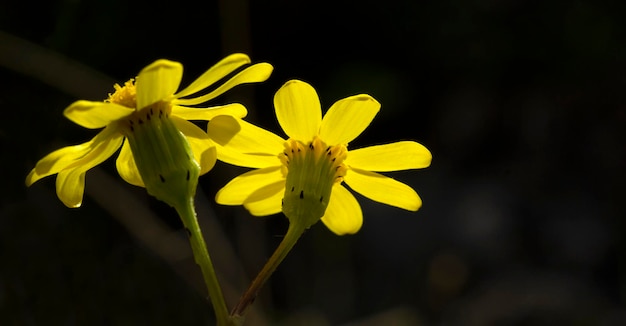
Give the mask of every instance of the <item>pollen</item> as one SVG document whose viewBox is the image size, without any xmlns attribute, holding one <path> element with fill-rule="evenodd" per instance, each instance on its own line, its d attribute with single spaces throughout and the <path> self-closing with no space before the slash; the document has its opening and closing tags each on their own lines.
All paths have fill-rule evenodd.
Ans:
<svg viewBox="0 0 626 326">
<path fill-rule="evenodd" d="M 114 84 L 115 92 L 109 95 L 108 99 L 104 101 L 106 102 L 115 103 L 126 107 L 136 109 L 136 88 L 134 83 L 134 79 L 131 79 L 125 83 L 123 87 L 118 84 Z"/>
</svg>

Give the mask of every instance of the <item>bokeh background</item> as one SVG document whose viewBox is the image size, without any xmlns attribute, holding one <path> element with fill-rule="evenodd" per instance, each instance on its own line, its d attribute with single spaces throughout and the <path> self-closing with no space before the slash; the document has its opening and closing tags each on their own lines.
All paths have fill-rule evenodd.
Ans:
<svg viewBox="0 0 626 326">
<path fill-rule="evenodd" d="M 27 1 L 3 1 L 0 5 L 0 172 L 0 325 L 210 325 L 215 322 L 203 288 L 200 271 L 193 263 L 185 235 L 174 211 L 118 178 L 113 159 L 87 173 L 87 191 L 82 209 L 67 209 L 56 197 L 52 176 L 27 189 L 23 180 L 36 161 L 56 148 L 89 140 L 96 132 L 76 126 L 62 116 L 63 109 L 76 99 L 104 100 L 115 82 L 122 83 L 157 58 L 168 58 L 185 64 L 184 85 L 226 55 L 237 51 L 249 54 L 254 62 L 272 62 L 276 71 L 264 84 L 240 86 L 214 103 L 244 102 L 250 112 L 248 120 L 279 133 L 272 106 L 273 93 L 286 81 L 296 77 L 316 86 L 325 109 L 340 98 L 368 92 L 382 103 L 382 110 L 367 131 L 351 144 L 351 148 L 402 140 L 417 140 L 434 153 L 431 168 L 387 174 L 414 187 L 424 200 L 423 208 L 414 214 L 358 197 L 365 215 L 363 229 L 356 235 L 337 237 L 320 223 L 308 230 L 261 293 L 249 317 L 250 325 L 626 325 L 625 235 L 626 99 L 625 3 L 621 1 L 498 1 L 494 0 L 390 1 L 180 1 L 163 4 L 151 1 L 96 1 L 62 0 L 34 4 Z M 202 226 L 231 307 L 278 243 L 288 224 L 283 216 L 253 218 L 241 207 L 220 207 L 213 202 L 215 192 L 242 169 L 220 164 L 201 180 L 197 203 Z"/>
</svg>

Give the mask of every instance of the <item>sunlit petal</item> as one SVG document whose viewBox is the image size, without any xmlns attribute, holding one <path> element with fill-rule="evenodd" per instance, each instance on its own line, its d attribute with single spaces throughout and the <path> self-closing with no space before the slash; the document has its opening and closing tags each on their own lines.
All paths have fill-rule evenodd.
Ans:
<svg viewBox="0 0 626 326">
<path fill-rule="evenodd" d="M 240 67 L 251 62 L 247 55 L 239 53 L 235 53 L 228 56 L 220 61 L 205 72 L 198 78 L 188 86 L 186 88 L 175 94 L 176 98 L 184 97 L 200 91 L 212 85 L 216 82 L 234 71 Z"/>
<path fill-rule="evenodd" d="M 64 147 L 53 152 L 47 155 L 38 162 L 28 175 L 26 179 L 26 185 L 29 186 L 40 179 L 57 173 L 83 156 L 93 148 L 94 139 L 89 142 L 72 146 Z"/>
<path fill-rule="evenodd" d="M 253 170 L 243 174 L 235 178 L 216 193 L 216 202 L 225 205 L 240 205 L 250 201 L 257 201 L 275 195 L 275 188 L 270 185 L 278 183 L 284 180 L 279 166 Z"/>
<path fill-rule="evenodd" d="M 272 133 L 247 122 L 243 120 L 234 118 L 230 116 L 217 116 L 209 122 L 207 132 L 210 137 L 218 146 L 218 159 L 230 164 L 248 167 L 259 168 L 280 165 L 280 161 L 277 156 L 284 150 L 284 140 L 280 137 Z"/>
<path fill-rule="evenodd" d="M 371 122 L 380 109 L 380 103 L 370 96 L 362 94 L 345 98 L 334 103 L 326 113 L 321 124 L 320 131 L 320 138 L 324 140 L 327 144 L 347 144 L 363 132 Z"/>
<path fill-rule="evenodd" d="M 379 202 L 411 211 L 416 211 L 421 207 L 422 202 L 419 196 L 412 188 L 405 184 L 377 173 L 368 171 L 351 168 L 343 179 L 352 189 L 366 197 Z"/>
<path fill-rule="evenodd" d="M 134 112 L 134 109 L 128 108 L 117 104 L 105 102 L 98 102 L 79 100 L 72 104 L 64 110 L 64 115 L 73 122 L 85 128 L 93 129 L 102 128 L 112 122 L 127 116 Z"/>
<path fill-rule="evenodd" d="M 247 115 L 247 111 L 245 107 L 238 103 L 234 103 L 221 106 L 210 107 L 204 108 L 193 108 L 181 106 L 172 106 L 172 115 L 177 116 L 186 120 L 203 120 L 207 121 L 212 119 L 217 116 L 222 115 L 228 115 L 233 116 L 237 118 L 243 118 Z"/>
<path fill-rule="evenodd" d="M 121 145 L 123 138 L 121 135 L 117 135 L 102 142 L 85 156 L 81 158 L 64 170 L 59 172 L 56 182 L 56 188 L 59 199 L 68 207 L 78 207 L 81 205 L 84 191 L 84 182 L 85 172 L 97 165 L 101 163 L 112 155 Z"/>
<path fill-rule="evenodd" d="M 260 200 L 256 201 L 248 202 L 244 203 L 244 207 L 254 216 L 265 216 L 279 213 L 282 209 L 282 200 L 284 193 L 285 181 L 281 179 L 281 181 L 271 184 L 263 188 L 263 193 L 266 197 Z"/>
<path fill-rule="evenodd" d="M 419 143 L 411 141 L 402 141 L 393 143 L 368 147 L 354 150 L 350 150 L 345 163 L 352 167 L 364 170 L 383 172 L 423 168 L 428 167 L 431 162 L 432 156 L 429 150 Z"/>
<path fill-rule="evenodd" d="M 139 172 L 134 159 L 129 142 L 126 139 L 123 144 L 119 155 L 116 161 L 116 167 L 119 174 L 124 180 L 130 184 L 142 187 L 146 187 Z"/>
<path fill-rule="evenodd" d="M 90 153 L 99 150 L 100 147 L 108 145 L 111 141 L 121 137 L 121 136 L 113 126 L 108 126 L 101 131 L 90 141 L 82 144 L 61 148 L 47 155 L 37 162 L 36 166 L 32 169 L 26 179 L 26 185 L 29 186 L 40 179 L 50 175 L 55 174 L 65 169 L 81 164 L 84 158 L 89 157 Z"/>
<path fill-rule="evenodd" d="M 137 109 L 142 109 L 147 106 L 162 100 L 169 99 L 175 92 L 178 88 L 182 78 L 183 67 L 180 63 L 163 59 L 160 59 L 144 68 L 139 74 L 136 80 L 136 94 Z"/>
<path fill-rule="evenodd" d="M 194 155 L 195 160 L 198 162 L 201 168 L 200 175 L 204 174 L 211 170 L 215 164 L 217 158 L 216 155 L 216 149 L 213 142 L 205 132 L 194 124 L 190 122 L 172 115 L 171 119 L 178 129 L 185 135 Z"/>
<path fill-rule="evenodd" d="M 300 140 L 306 142 L 311 140 L 318 132 L 322 120 L 321 109 L 319 98 L 314 88 L 307 83 L 297 80 L 291 80 L 282 86 L 276 93 L 274 99 L 274 104 L 277 118 L 282 128 L 290 138 Z"/>
<path fill-rule="evenodd" d="M 223 147 L 216 143 L 217 155 L 217 159 L 223 162 L 233 165 L 251 168 L 263 168 L 277 166 L 281 164 L 280 161 L 276 155 L 271 155 L 263 153 L 253 154 L 244 154 L 230 147 Z"/>
<path fill-rule="evenodd" d="M 227 91 L 240 84 L 261 82 L 268 79 L 274 67 L 267 63 L 259 63 L 246 68 L 209 93 L 202 96 L 185 99 L 179 98 L 171 102 L 178 105 L 196 105 L 210 100 L 217 97 Z"/>
<path fill-rule="evenodd" d="M 321 220 L 331 231 L 338 235 L 353 234 L 359 231 L 362 225 L 363 218 L 360 206 L 356 199 L 347 189 L 340 185 L 335 185 L 332 190 L 331 198 L 325 213 Z"/>
</svg>

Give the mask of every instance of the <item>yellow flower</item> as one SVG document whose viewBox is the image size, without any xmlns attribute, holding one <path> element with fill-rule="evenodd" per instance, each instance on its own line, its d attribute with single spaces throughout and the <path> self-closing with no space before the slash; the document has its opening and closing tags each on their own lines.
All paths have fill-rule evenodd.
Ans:
<svg viewBox="0 0 626 326">
<path fill-rule="evenodd" d="M 429 150 L 417 142 L 404 141 L 347 151 L 348 144 L 365 130 L 379 110 L 380 104 L 369 95 L 357 95 L 340 100 L 333 104 L 323 118 L 319 98 L 313 87 L 303 81 L 291 80 L 278 90 L 273 100 L 278 121 L 287 136 L 287 140 L 235 117 L 220 116 L 213 119 L 209 125 L 221 126 L 215 130 L 230 129 L 231 132 L 213 133 L 209 127 L 208 133 L 217 144 L 218 159 L 231 164 L 247 167 L 256 168 L 233 179 L 216 194 L 217 203 L 228 205 L 244 205 L 253 215 L 260 216 L 278 213 L 282 210 L 292 223 L 296 222 L 308 227 L 320 219 L 332 231 L 338 235 L 358 232 L 362 224 L 362 213 L 356 198 L 341 184 L 344 182 L 362 195 L 376 201 L 411 211 L 417 211 L 421 206 L 421 199 L 410 186 L 376 173 L 429 167 L 432 158 Z"/>
<path fill-rule="evenodd" d="M 161 59 L 143 68 L 135 80 L 131 79 L 123 86 L 115 85 L 115 92 L 104 102 L 80 100 L 75 102 L 64 110 L 64 116 L 84 128 L 95 129 L 104 128 L 90 141 L 79 145 L 64 147 L 49 154 L 39 161 L 26 178 L 27 187 L 49 175 L 57 174 L 56 187 L 58 197 L 67 207 L 79 207 L 82 202 L 86 172 L 111 156 L 121 147 L 116 166 L 121 177 L 130 184 L 146 187 L 148 174 L 154 169 L 174 167 L 179 164 L 176 157 L 163 157 L 158 155 L 171 155 L 184 157 L 188 162 L 187 181 L 190 177 L 188 169 L 195 169 L 198 174 L 204 174 L 212 168 L 216 159 L 215 146 L 206 133 L 188 120 L 209 120 L 218 115 L 231 115 L 242 119 L 247 113 L 245 107 L 237 103 L 213 107 L 190 107 L 209 101 L 237 85 L 265 81 L 274 69 L 268 63 L 260 63 L 247 67 L 207 93 L 190 97 L 204 90 L 250 62 L 246 54 L 234 54 L 225 58 L 204 73 L 187 87 L 176 93 L 182 78 L 183 67 L 180 63 Z M 163 181 L 165 171 L 152 176 Z M 190 150 L 194 158 L 189 157 Z"/>
</svg>

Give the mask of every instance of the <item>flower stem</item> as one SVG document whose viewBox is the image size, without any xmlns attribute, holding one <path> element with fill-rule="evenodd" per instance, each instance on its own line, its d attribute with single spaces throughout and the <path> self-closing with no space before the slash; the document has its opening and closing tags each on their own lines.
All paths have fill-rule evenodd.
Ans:
<svg viewBox="0 0 626 326">
<path fill-rule="evenodd" d="M 242 320 L 248 307 L 252 304 L 257 296 L 260 289 L 266 282 L 293 247 L 304 231 L 303 225 L 294 225 L 300 223 L 290 223 L 288 230 L 282 241 L 243 295 L 236 306 L 231 312 L 231 317 L 237 320 Z"/>
<path fill-rule="evenodd" d="M 232 321 L 228 314 L 228 310 L 211 260 L 200 228 L 198 223 L 194 206 L 193 199 L 192 199 L 181 205 L 177 205 L 176 209 L 181 218 L 188 233 L 193 253 L 196 263 L 200 266 L 212 305 L 216 314 L 217 324 L 221 326 L 231 325 Z"/>
</svg>

